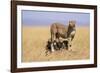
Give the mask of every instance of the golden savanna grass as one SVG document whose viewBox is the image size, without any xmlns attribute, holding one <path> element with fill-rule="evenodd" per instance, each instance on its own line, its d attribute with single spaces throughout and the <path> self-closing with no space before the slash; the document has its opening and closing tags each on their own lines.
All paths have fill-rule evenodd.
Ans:
<svg viewBox="0 0 100 73">
<path fill-rule="evenodd" d="M 64 49 L 62 50 L 56 51 L 46 56 L 45 54 L 46 48 L 45 49 L 48 40 L 50 37 L 50 27 L 29 27 L 23 26 L 22 37 L 22 62 L 26 62 L 41 61 L 47 61 L 62 60 L 78 60 L 85 59 L 89 59 L 90 55 L 89 54 L 90 50 L 90 46 L 89 42 L 90 44 L 89 40 L 90 41 L 89 39 L 90 35 L 89 37 L 90 32 L 89 31 L 89 27 L 77 27 L 76 30 L 76 34 L 74 40 L 72 42 L 72 47 L 68 50 Z"/>
</svg>

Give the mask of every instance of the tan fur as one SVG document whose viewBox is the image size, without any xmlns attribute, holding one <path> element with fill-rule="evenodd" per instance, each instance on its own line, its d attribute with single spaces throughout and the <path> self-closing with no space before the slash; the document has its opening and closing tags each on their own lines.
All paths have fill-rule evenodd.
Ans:
<svg viewBox="0 0 100 73">
<path fill-rule="evenodd" d="M 69 40 L 69 45 L 71 42 L 73 40 L 74 36 L 75 36 L 76 28 L 75 28 L 76 22 L 75 21 L 69 21 L 69 23 L 68 26 L 66 25 L 66 26 L 60 23 L 54 23 L 51 25 L 51 30 L 50 31 L 51 32 L 51 42 L 52 42 L 52 45 L 54 41 L 56 40 L 56 41 L 59 41 L 59 38 L 68 39 Z M 52 48 L 53 51 L 55 50 Z M 52 46 L 53 47 L 53 46 Z"/>
</svg>

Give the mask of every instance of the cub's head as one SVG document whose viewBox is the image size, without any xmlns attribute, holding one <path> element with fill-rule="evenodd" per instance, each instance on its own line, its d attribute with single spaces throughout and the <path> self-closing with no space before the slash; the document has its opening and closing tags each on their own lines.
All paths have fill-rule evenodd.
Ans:
<svg viewBox="0 0 100 73">
<path fill-rule="evenodd" d="M 76 21 L 72 20 L 70 21 L 69 22 L 69 28 L 75 28 L 76 24 Z"/>
</svg>

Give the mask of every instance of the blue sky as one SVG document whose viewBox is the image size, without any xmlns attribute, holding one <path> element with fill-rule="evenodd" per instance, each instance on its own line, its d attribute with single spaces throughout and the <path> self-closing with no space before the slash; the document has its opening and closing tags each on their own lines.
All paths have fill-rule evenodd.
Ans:
<svg viewBox="0 0 100 73">
<path fill-rule="evenodd" d="M 90 24 L 90 14 L 88 13 L 83 13 L 69 12 L 60 12 L 46 11 L 41 11 L 27 10 L 22 10 L 22 15 L 21 13 L 22 17 L 22 24 L 26 26 L 49 26 L 53 23 L 58 22 L 64 24 L 64 25 L 68 24 L 68 21 L 71 20 L 75 20 L 77 24 L 77 26 L 89 26 Z"/>
</svg>

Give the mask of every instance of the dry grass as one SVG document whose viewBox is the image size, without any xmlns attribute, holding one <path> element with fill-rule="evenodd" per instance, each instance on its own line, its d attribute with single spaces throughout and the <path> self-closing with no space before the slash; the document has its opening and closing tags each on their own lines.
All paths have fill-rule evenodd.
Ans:
<svg viewBox="0 0 100 73">
<path fill-rule="evenodd" d="M 22 40 L 23 38 L 22 43 L 23 46 L 22 51 L 22 62 L 26 62 L 39 61 L 46 61 L 61 60 L 76 60 L 85 59 L 89 59 L 89 40 L 90 42 L 89 37 L 89 28 L 87 27 L 77 27 L 77 29 L 75 37 L 72 43 L 72 46 L 70 50 L 68 50 L 64 49 L 59 51 L 54 51 L 56 52 L 49 54 L 47 57 L 45 54 L 46 49 L 45 48 L 47 40 L 50 38 L 50 28 L 48 27 L 25 27 L 24 25 L 23 29 Z"/>
</svg>

